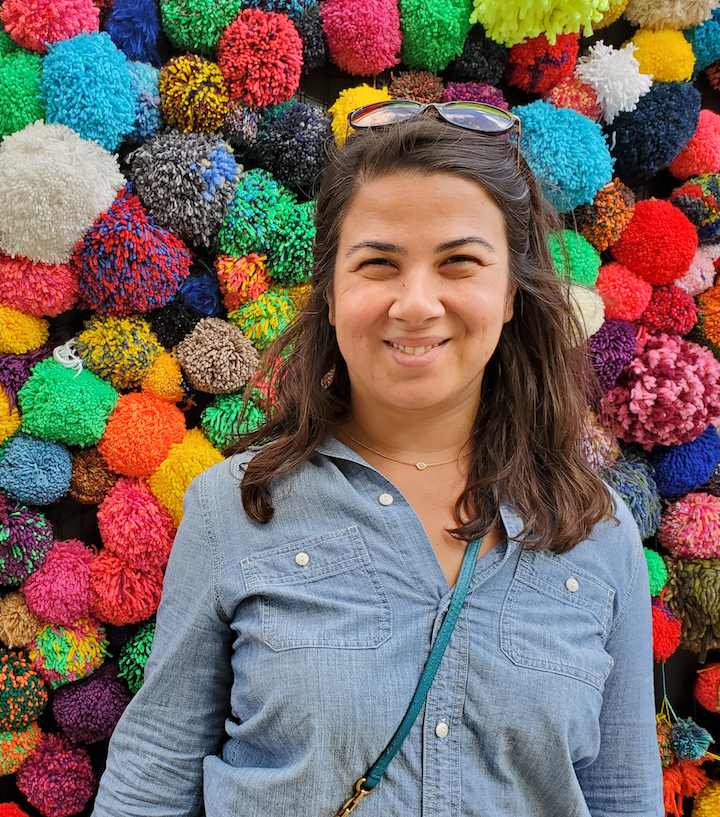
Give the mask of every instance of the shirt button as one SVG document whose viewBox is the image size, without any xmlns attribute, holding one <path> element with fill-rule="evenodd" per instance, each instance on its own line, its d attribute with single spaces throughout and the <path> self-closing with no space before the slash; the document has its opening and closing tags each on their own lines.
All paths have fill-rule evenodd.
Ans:
<svg viewBox="0 0 720 817">
<path fill-rule="evenodd" d="M 567 590 L 574 593 L 578 591 L 579 587 L 579 583 L 575 578 L 571 577 L 565 583 Z"/>
<path fill-rule="evenodd" d="M 392 504 L 394 500 L 393 496 L 387 493 L 384 493 L 379 496 L 379 503 L 385 506 L 388 506 Z"/>
<path fill-rule="evenodd" d="M 308 564 L 309 560 L 308 554 L 304 552 L 301 552 L 296 555 L 295 559 L 296 563 L 300 566 L 304 566 Z"/>
<path fill-rule="evenodd" d="M 441 738 L 445 738 L 449 732 L 449 728 L 446 722 L 442 721 L 437 724 L 435 731 L 437 737 Z"/>
</svg>

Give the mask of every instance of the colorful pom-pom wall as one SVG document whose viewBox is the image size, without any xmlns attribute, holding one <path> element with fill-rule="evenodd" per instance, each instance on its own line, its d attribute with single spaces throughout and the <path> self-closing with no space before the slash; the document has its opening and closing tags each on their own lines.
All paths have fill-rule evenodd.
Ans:
<svg viewBox="0 0 720 817">
<path fill-rule="evenodd" d="M 401 97 L 427 103 L 475 99 L 513 111 L 523 122 L 519 147 L 566 228 L 549 239 L 553 261 L 584 324 L 598 383 L 581 450 L 632 510 L 644 542 L 652 601 L 659 748 L 668 816 L 720 817 L 720 295 L 720 0 L 252 0 L 5 0 L 0 5 L 0 815 L 56 817 L 89 814 L 112 730 L 143 681 L 165 569 L 182 511 L 182 495 L 194 477 L 218 461 L 236 432 L 255 429 L 273 408 L 266 348 L 300 311 L 309 286 L 313 236 L 313 199 L 331 142 L 343 146 L 348 111 L 374 101 Z"/>
</svg>

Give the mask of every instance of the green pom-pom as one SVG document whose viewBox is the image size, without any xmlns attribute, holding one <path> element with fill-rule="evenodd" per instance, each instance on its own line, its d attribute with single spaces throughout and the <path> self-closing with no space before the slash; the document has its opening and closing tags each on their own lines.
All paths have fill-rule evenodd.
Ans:
<svg viewBox="0 0 720 817">
<path fill-rule="evenodd" d="M 226 395 L 219 395 L 202 411 L 202 428 L 212 445 L 220 451 L 224 450 L 239 434 L 251 433 L 255 431 L 265 423 L 267 415 L 262 406 L 264 399 L 262 394 L 258 389 L 253 389 L 244 412 L 243 410 L 244 394 Z"/>
<path fill-rule="evenodd" d="M 163 29 L 168 38 L 175 47 L 181 50 L 195 51 L 208 55 L 212 52 L 224 29 L 237 18 L 242 5 L 241 0 L 160 0 L 160 7 Z"/>
<path fill-rule="evenodd" d="M 659 596 L 666 585 L 668 581 L 668 571 L 662 556 L 656 552 L 644 547 L 644 551 L 649 575 L 650 592 L 653 597 Z"/>
<path fill-rule="evenodd" d="M 29 662 L 20 654 L 6 650 L 0 650 L 0 729 L 4 731 L 13 731 L 26 728 L 42 714 L 47 703 L 48 695 L 44 682 L 32 668 Z"/>
<path fill-rule="evenodd" d="M 569 279 L 572 283 L 594 288 L 601 264 L 600 253 L 581 235 L 571 230 L 563 230 L 560 234 L 550 233 L 548 237 L 550 250 L 557 273 L 561 278 Z"/>
<path fill-rule="evenodd" d="M 41 60 L 38 54 L 24 50 L 18 50 L 6 54 L 0 61 L 0 137 L 20 131 L 29 124 L 45 117 L 45 107 L 38 95 L 38 82 L 42 74 Z"/>
<path fill-rule="evenodd" d="M 270 289 L 255 299 L 243 305 L 240 309 L 232 311 L 228 314 L 228 320 L 238 326 L 259 351 L 268 347 L 275 339 L 292 321 L 296 317 L 297 311 L 296 305 L 290 295 L 285 289 L 279 287 Z"/>
<path fill-rule="evenodd" d="M 462 53 L 464 44 L 471 26 L 470 17 L 472 6 L 470 0 L 400 0 L 399 4 L 403 34 L 401 55 L 403 63 L 412 68 L 437 72 L 445 69 L 450 62 Z"/>
<path fill-rule="evenodd" d="M 242 175 L 233 201 L 229 209 L 228 214 L 218 233 L 218 245 L 223 254 L 241 258 L 252 253 L 265 254 L 270 234 L 276 229 L 276 223 L 273 216 L 275 208 L 282 196 L 290 195 L 266 170 L 254 169 Z"/>
<path fill-rule="evenodd" d="M 312 268 L 312 252 L 315 233 L 314 218 L 314 202 L 297 204 L 288 197 L 283 196 L 279 201 L 274 212 L 277 228 L 270 236 L 266 252 L 269 272 L 272 278 L 287 286 L 304 283 L 309 280 Z"/>
<path fill-rule="evenodd" d="M 15 40 L 0 27 L 0 57 L 4 57 L 9 54 L 20 51 L 22 49 Z"/>
<path fill-rule="evenodd" d="M 18 393 L 23 423 L 23 430 L 30 434 L 74 446 L 86 447 L 96 444 L 103 435 L 108 418 L 118 401 L 118 394 L 110 384 L 87 369 L 83 369 L 80 373 L 63 365 L 52 358 L 47 358 L 34 367 L 31 376 Z"/>
<path fill-rule="evenodd" d="M 143 685 L 144 679 L 144 669 L 150 654 L 156 625 L 154 619 L 145 623 L 138 631 L 122 648 L 118 659 L 119 669 L 118 676 L 126 680 L 131 694 L 135 695 Z"/>
</svg>

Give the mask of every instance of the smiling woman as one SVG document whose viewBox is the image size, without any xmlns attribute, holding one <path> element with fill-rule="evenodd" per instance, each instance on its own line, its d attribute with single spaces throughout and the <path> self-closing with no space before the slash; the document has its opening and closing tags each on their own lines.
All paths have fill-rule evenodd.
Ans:
<svg viewBox="0 0 720 817">
<path fill-rule="evenodd" d="M 168 567 L 145 683 L 116 728 L 95 808 L 97 817 L 269 814 L 397 816 L 594 817 L 622 814 L 662 817 L 662 782 L 654 722 L 649 586 L 640 539 L 630 513 L 583 459 L 580 442 L 588 379 L 586 354 L 564 283 L 555 275 L 546 234 L 556 223 L 510 138 L 439 119 L 442 110 L 429 109 L 403 122 L 352 132 L 325 172 L 317 206 L 312 292 L 301 316 L 270 349 L 275 405 L 263 428 L 238 440 L 229 459 L 205 472 L 191 485 Z"/>
</svg>

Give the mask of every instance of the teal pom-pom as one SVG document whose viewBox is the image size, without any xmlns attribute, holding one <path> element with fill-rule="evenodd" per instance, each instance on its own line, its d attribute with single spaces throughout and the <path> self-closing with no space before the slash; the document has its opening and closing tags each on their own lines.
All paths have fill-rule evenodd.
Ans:
<svg viewBox="0 0 720 817">
<path fill-rule="evenodd" d="M 0 486 L 11 499 L 31 505 L 43 505 L 55 502 L 68 492 L 72 474 L 72 459 L 68 450 L 63 446 L 48 440 L 37 438 L 19 431 L 13 438 L 0 465 Z"/>
<path fill-rule="evenodd" d="M 310 277 L 312 265 L 312 250 L 315 233 L 314 218 L 314 202 L 299 204 L 287 197 L 282 197 L 278 203 L 275 212 L 277 223 L 276 229 L 270 236 L 266 250 L 268 267 L 271 277 L 286 286 L 307 282 Z"/>
<path fill-rule="evenodd" d="M 684 32 L 685 37 L 691 44 L 695 58 L 695 75 L 715 62 L 720 58 L 720 9 L 714 9 L 712 17 L 701 25 L 690 28 Z"/>
<path fill-rule="evenodd" d="M 403 33 L 401 54 L 403 63 L 412 68 L 436 72 L 445 69 L 449 63 L 461 54 L 470 28 L 470 17 L 472 6 L 470 0 L 399 0 L 401 27 Z"/>
<path fill-rule="evenodd" d="M 267 418 L 267 414 L 263 407 L 266 399 L 258 389 L 252 389 L 248 402 L 243 412 L 244 394 L 217 395 L 214 399 L 204 410 L 202 414 L 202 429 L 214 447 L 222 451 L 240 435 L 254 432 L 264 424 Z"/>
<path fill-rule="evenodd" d="M 549 234 L 548 239 L 551 254 L 557 273 L 561 278 L 569 280 L 573 283 L 593 288 L 598 277 L 601 262 L 600 253 L 581 235 L 572 230 L 565 230 L 558 234 Z"/>
<path fill-rule="evenodd" d="M 159 70 L 150 64 L 141 62 L 128 62 L 128 67 L 131 77 L 131 89 L 134 95 L 135 103 L 135 124 L 129 138 L 135 141 L 142 141 L 158 134 L 162 128 L 161 107 L 161 98 L 159 92 Z"/>
<path fill-rule="evenodd" d="M 707 752 L 710 745 L 714 740 L 708 731 L 698 725 L 690 718 L 677 720 L 670 730 L 670 748 L 679 760 L 701 760 Z"/>
<path fill-rule="evenodd" d="M 259 254 L 263 254 L 270 234 L 276 226 L 271 215 L 282 195 L 288 195 L 270 173 L 259 169 L 254 169 L 247 172 L 240 177 L 235 196 L 230 206 L 228 214 L 220 228 L 217 238 L 219 247 L 223 254 L 238 257 L 248 255 L 261 249 Z"/>
<path fill-rule="evenodd" d="M 42 70 L 41 58 L 37 53 L 23 50 L 18 50 L 10 53 L 0 59 L 0 138 L 20 130 L 34 121 L 45 118 L 45 107 L 38 95 L 38 83 Z"/>
</svg>

